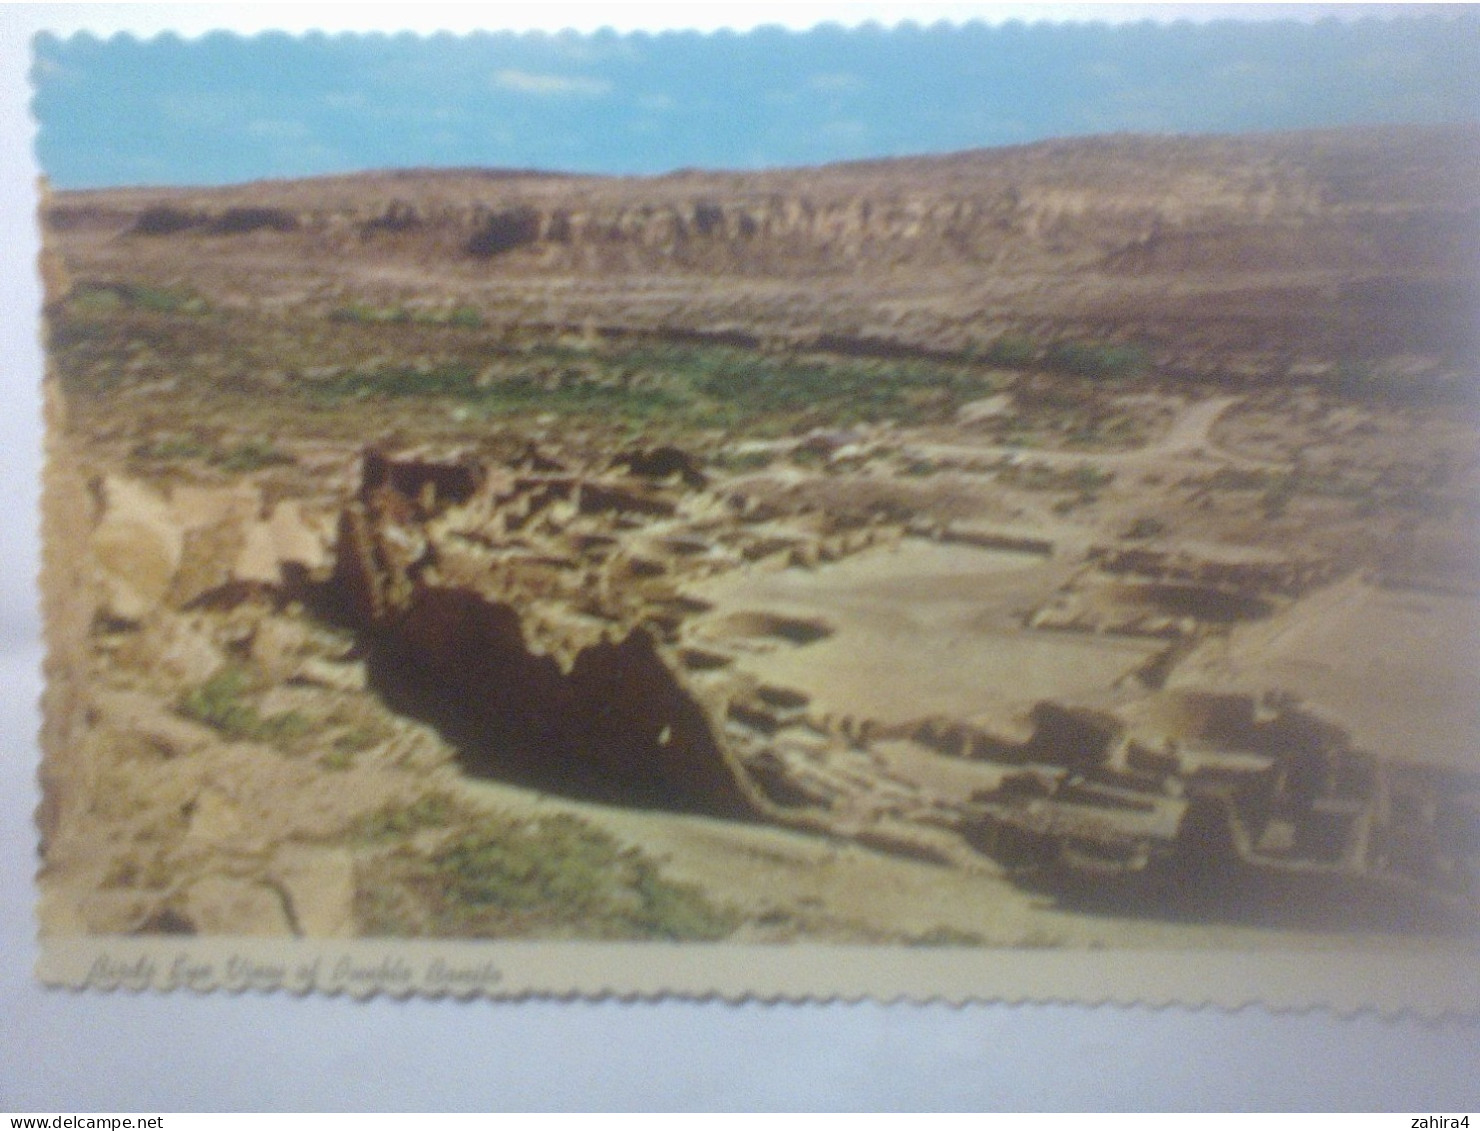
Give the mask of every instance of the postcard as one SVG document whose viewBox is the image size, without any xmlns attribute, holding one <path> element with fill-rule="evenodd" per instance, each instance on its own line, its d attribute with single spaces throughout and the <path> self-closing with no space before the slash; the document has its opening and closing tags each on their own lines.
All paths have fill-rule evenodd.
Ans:
<svg viewBox="0 0 1480 1131">
<path fill-rule="evenodd" d="M 693 35 L 38 37 L 33 48 L 46 342 L 42 597 L 47 643 L 37 889 L 42 980 L 57 985 L 491 996 L 551 994 L 1317 1005 L 1437 1014 L 1480 1010 L 1480 205 L 1473 10 L 1319 21 L 974 24 Z"/>
</svg>

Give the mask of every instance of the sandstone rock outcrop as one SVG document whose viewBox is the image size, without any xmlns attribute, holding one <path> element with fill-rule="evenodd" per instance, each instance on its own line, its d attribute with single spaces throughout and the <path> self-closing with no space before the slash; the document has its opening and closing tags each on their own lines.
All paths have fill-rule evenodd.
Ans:
<svg viewBox="0 0 1480 1131">
<path fill-rule="evenodd" d="M 93 532 L 91 550 L 105 594 L 105 613 L 120 620 L 137 621 L 159 606 L 169 589 L 183 557 L 184 534 L 165 501 L 144 486 L 112 476 L 103 482 L 101 491 L 104 516 Z"/>
<path fill-rule="evenodd" d="M 167 497 L 141 482 L 113 474 L 103 479 L 96 492 L 101 516 L 91 535 L 90 554 L 103 594 L 102 613 L 122 622 L 140 623 L 170 598 L 172 605 L 185 605 L 229 584 L 277 586 L 283 582 L 285 568 L 314 571 L 330 564 L 328 524 L 310 519 L 297 499 L 277 504 L 266 517 L 260 517 L 260 493 L 243 487 L 211 488 L 177 485 Z"/>
</svg>

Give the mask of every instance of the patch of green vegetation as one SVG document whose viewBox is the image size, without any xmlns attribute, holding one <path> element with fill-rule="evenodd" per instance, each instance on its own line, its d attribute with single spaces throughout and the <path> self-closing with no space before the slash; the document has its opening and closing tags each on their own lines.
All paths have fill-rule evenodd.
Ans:
<svg viewBox="0 0 1480 1131">
<path fill-rule="evenodd" d="M 229 666 L 222 669 L 202 684 L 186 692 L 176 704 L 176 711 L 185 717 L 212 727 L 232 739 L 262 742 L 275 745 L 304 736 L 310 729 L 309 721 L 296 711 L 268 716 L 263 716 L 247 698 L 254 688 L 251 675 L 240 667 Z"/>
<path fill-rule="evenodd" d="M 144 460 L 163 462 L 172 462 L 186 460 L 207 459 L 215 452 L 214 448 L 193 437 L 179 436 L 168 436 L 141 442 L 134 446 L 130 453 L 132 457 Z"/>
<path fill-rule="evenodd" d="M 352 726 L 334 739 L 332 744 L 335 749 L 357 752 L 368 749 L 385 740 L 386 734 L 384 728 L 361 724 Z"/>
<path fill-rule="evenodd" d="M 77 313 L 88 314 L 108 313 L 125 307 L 158 313 L 198 315 L 208 313 L 209 307 L 203 298 L 188 288 L 182 287 L 161 288 L 143 284 L 126 282 L 78 282 L 68 302 Z"/>
<path fill-rule="evenodd" d="M 236 473 L 253 471 L 272 466 L 293 464 L 295 460 L 290 456 L 277 450 L 269 441 L 250 440 L 223 451 L 213 453 L 207 457 L 207 462 L 225 471 Z"/>
<path fill-rule="evenodd" d="M 358 751 L 332 744 L 330 749 L 320 756 L 317 760 L 319 766 L 328 771 L 335 772 L 343 772 L 352 768 Z"/>
<path fill-rule="evenodd" d="M 64 300 L 50 305 L 46 312 L 47 343 L 64 381 L 77 384 L 80 376 L 67 354 L 72 350 L 83 350 L 83 361 L 99 367 L 110 379 L 85 382 L 99 389 L 116 384 L 120 371 L 131 358 L 130 352 L 141 343 L 165 341 L 211 312 L 207 301 L 187 287 L 162 288 L 137 283 L 80 280 Z"/>
<path fill-rule="evenodd" d="M 648 418 L 682 410 L 683 402 L 659 389 L 625 389 L 619 385 L 589 380 L 571 374 L 546 378 L 522 375 L 499 380 L 482 380 L 471 364 L 451 363 L 428 368 L 388 367 L 366 372 L 351 372 L 309 383 L 309 396 L 321 402 L 335 403 L 347 400 L 423 398 L 449 399 L 467 403 L 489 413 L 588 415 L 607 417 Z"/>
<path fill-rule="evenodd" d="M 1115 473 L 1091 463 L 1080 463 L 1071 468 L 1057 468 L 1041 461 L 1025 464 L 1008 464 L 998 468 L 997 477 L 999 482 L 1026 490 L 1057 491 L 1072 491 L 1091 496 L 1114 482 Z"/>
<path fill-rule="evenodd" d="M 432 858 L 431 865 L 441 882 L 439 894 L 444 916 L 471 925 L 487 925 L 488 919 L 518 922 L 532 918 L 552 925 L 579 924 L 580 933 L 611 939 L 713 940 L 723 938 L 737 927 L 734 918 L 711 904 L 694 888 L 666 881 L 654 861 L 574 817 L 558 816 L 530 822 L 508 822 L 463 836 Z"/>
<path fill-rule="evenodd" d="M 1095 379 L 1114 379 L 1135 377 L 1145 373 L 1151 361 L 1145 350 L 1139 346 L 1075 341 L 1053 343 L 1045 352 L 1043 362 L 1046 368 L 1074 376 Z"/>
<path fill-rule="evenodd" d="M 369 371 L 351 371 L 307 382 L 306 387 L 313 398 L 326 401 L 355 400 L 370 397 L 394 398 L 401 397 L 445 397 L 457 399 L 475 399 L 481 392 L 471 365 L 454 363 L 427 368 L 389 366 Z"/>
<path fill-rule="evenodd" d="M 929 361 L 839 361 L 797 358 L 729 350 L 709 350 L 683 359 L 679 370 L 691 376 L 690 388 L 720 417 L 731 413 L 743 421 L 759 416 L 783 415 L 799 417 L 798 424 L 842 426 L 892 419 L 904 424 L 946 419 L 966 400 L 992 388 L 976 371 Z"/>
<path fill-rule="evenodd" d="M 342 719 L 332 714 L 326 722 L 331 726 L 337 723 L 343 726 L 331 739 L 326 750 L 319 756 L 318 761 L 323 768 L 333 771 L 341 771 L 351 769 L 358 755 L 386 741 L 390 736 L 390 729 L 378 720 L 369 719 L 349 722 L 346 726 Z"/>
<path fill-rule="evenodd" d="M 439 313 L 435 324 L 443 324 L 464 329 L 478 329 L 484 327 L 485 321 L 481 313 L 475 308 L 462 306 L 454 308 L 443 315 Z"/>
<path fill-rule="evenodd" d="M 268 440 L 252 439 L 224 447 L 196 436 L 168 436 L 141 442 L 133 447 L 130 453 L 134 458 L 156 462 L 175 462 L 189 460 L 198 460 L 229 473 L 244 473 L 263 469 L 270 466 L 289 465 L 295 462 L 294 458 L 279 451 Z"/>
<path fill-rule="evenodd" d="M 1011 369 L 1025 369 L 1032 365 L 1039 353 L 1039 347 L 1029 338 L 1014 334 L 1004 334 L 983 349 L 975 348 L 968 350 L 968 356 L 987 363 Z"/>
<path fill-rule="evenodd" d="M 666 879 L 655 861 L 576 817 L 561 815 L 529 820 L 487 815 L 427 858 L 404 852 L 385 858 L 373 884 L 363 884 L 357 904 L 367 934 L 429 934 L 441 937 L 565 937 L 707 941 L 728 937 L 739 923 L 737 914 L 714 904 L 696 888 Z"/>
<path fill-rule="evenodd" d="M 447 326 L 464 329 L 480 329 L 485 323 L 482 315 L 476 308 L 464 306 L 449 308 L 409 308 L 402 306 L 379 307 L 361 303 L 351 303 L 329 311 L 329 321 L 362 325 L 406 325 Z"/>
<path fill-rule="evenodd" d="M 372 843 L 407 837 L 424 829 L 448 827 L 465 815 L 464 810 L 450 794 L 434 792 L 422 796 L 408 806 L 388 805 L 359 819 L 351 828 L 348 835 L 357 842 Z"/>
<path fill-rule="evenodd" d="M 77 284 L 66 302 L 70 312 L 85 315 L 110 313 L 121 309 L 126 303 L 119 289 L 112 286 L 93 284 Z"/>
<path fill-rule="evenodd" d="M 372 398 L 446 398 L 490 414 L 551 414 L 592 418 L 632 425 L 658 420 L 677 427 L 783 432 L 815 427 L 840 427 L 889 419 L 904 423 L 946 420 L 965 401 L 996 389 L 995 381 L 970 365 L 920 360 L 865 360 L 776 354 L 725 346 L 660 343 L 585 349 L 547 342 L 523 349 L 496 350 L 424 366 L 386 366 L 303 382 L 304 393 L 323 405 Z"/>
</svg>

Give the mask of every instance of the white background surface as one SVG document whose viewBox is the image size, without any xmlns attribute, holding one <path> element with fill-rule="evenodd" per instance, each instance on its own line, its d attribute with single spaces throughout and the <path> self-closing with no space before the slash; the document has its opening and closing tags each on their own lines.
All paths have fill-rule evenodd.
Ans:
<svg viewBox="0 0 1480 1131">
<path fill-rule="evenodd" d="M 503 26 L 746 26 L 771 21 L 804 27 L 821 19 L 967 18 L 990 9 L 973 3 L 750 2 L 684 8 L 659 3 L 608 5 L 546 3 L 537 12 L 437 5 L 0 6 L 0 933 L 0 1111 L 383 1110 L 715 1108 L 972 1109 L 1364 1109 L 1480 1115 L 1480 1022 L 1270 1014 L 1256 1007 L 1230 1012 L 1061 1005 L 733 1004 L 718 1002 L 400 1002 L 271 996 L 84 994 L 44 990 L 35 984 L 32 900 L 39 634 L 33 589 L 40 432 L 31 138 L 26 75 L 30 35 L 39 28 L 155 28 L 367 26 L 468 27 L 494 10 Z M 1052 14 L 1074 16 L 1093 6 L 1060 4 Z M 1012 14 L 1041 15 L 1045 10 L 1014 4 Z"/>
</svg>

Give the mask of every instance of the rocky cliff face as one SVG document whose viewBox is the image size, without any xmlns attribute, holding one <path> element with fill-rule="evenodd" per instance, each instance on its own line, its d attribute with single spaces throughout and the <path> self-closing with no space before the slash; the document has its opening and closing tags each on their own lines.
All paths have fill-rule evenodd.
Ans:
<svg viewBox="0 0 1480 1131">
<path fill-rule="evenodd" d="M 278 274 L 340 290 L 391 295 L 400 273 L 435 271 L 497 321 L 514 318 L 509 290 L 562 279 L 562 289 L 521 295 L 517 317 L 653 328 L 654 323 L 710 330 L 718 320 L 793 335 L 801 323 L 947 349 L 1009 329 L 1135 337 L 1186 354 L 1219 350 L 1324 358 L 1466 351 L 1476 343 L 1470 312 L 1480 288 L 1480 208 L 1472 189 L 1480 172 L 1480 131 L 1460 127 L 1379 129 L 1225 138 L 1108 137 L 935 157 L 746 173 L 682 172 L 656 178 L 502 175 L 465 171 L 407 171 L 202 190 L 129 190 L 58 194 L 44 218 L 71 258 L 105 271 L 126 255 L 133 262 L 237 265 L 236 286 L 254 269 L 266 282 L 265 259 L 280 256 Z M 684 291 L 647 311 L 636 294 L 677 285 Z M 809 283 L 801 304 L 764 288 Z"/>
</svg>

